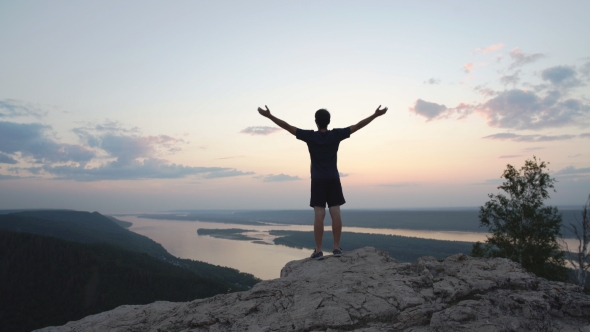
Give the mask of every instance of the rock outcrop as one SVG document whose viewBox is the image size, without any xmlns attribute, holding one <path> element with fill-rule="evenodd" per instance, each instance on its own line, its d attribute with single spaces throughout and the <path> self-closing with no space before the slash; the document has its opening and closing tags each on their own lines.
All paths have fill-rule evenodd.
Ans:
<svg viewBox="0 0 590 332">
<path fill-rule="evenodd" d="M 409 331 L 590 331 L 590 297 L 577 291 L 575 286 L 566 283 L 550 282 L 525 271 L 520 265 L 505 259 L 479 259 L 460 254 L 449 257 L 442 262 L 430 257 L 422 257 L 414 264 L 399 264 L 385 252 L 369 247 L 346 253 L 340 258 L 330 256 L 321 261 L 306 259 L 288 263 L 281 272 L 281 278 L 261 282 L 248 291 L 221 295 L 185 303 L 156 302 L 148 305 L 127 305 L 58 327 L 48 327 L 40 331 L 333 331 Z"/>
</svg>

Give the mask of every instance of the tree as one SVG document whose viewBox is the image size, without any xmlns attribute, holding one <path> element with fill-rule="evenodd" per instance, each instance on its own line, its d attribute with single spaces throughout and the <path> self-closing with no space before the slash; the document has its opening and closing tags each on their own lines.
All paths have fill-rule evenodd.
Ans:
<svg viewBox="0 0 590 332">
<path fill-rule="evenodd" d="M 527 160 L 524 166 L 519 170 L 509 164 L 501 177 L 507 180 L 497 188 L 503 190 L 506 194 L 488 194 L 490 200 L 481 207 L 479 212 L 480 226 L 488 228 L 492 236 L 487 238 L 485 246 L 478 242 L 474 246 L 472 250 L 472 256 L 479 257 L 505 257 L 519 263 L 528 270 L 539 276 L 552 280 L 565 280 L 567 271 L 565 267 L 564 253 L 557 242 L 563 218 L 556 207 L 544 206 L 544 201 L 549 198 L 548 189 L 554 189 L 555 179 L 550 177 L 547 171 L 547 164 L 533 156 L 533 160 Z"/>
<path fill-rule="evenodd" d="M 585 286 L 590 267 L 590 250 L 589 246 L 590 242 L 590 213 L 589 209 L 590 203 L 590 194 L 582 210 L 582 219 L 580 220 L 576 218 L 576 223 L 570 223 L 569 225 L 563 226 L 575 235 L 579 243 L 577 252 L 574 253 L 573 257 L 568 257 L 569 262 L 571 263 L 575 270 L 576 282 L 581 288 L 582 291 Z M 564 243 L 568 252 L 567 242 L 564 241 Z"/>
</svg>

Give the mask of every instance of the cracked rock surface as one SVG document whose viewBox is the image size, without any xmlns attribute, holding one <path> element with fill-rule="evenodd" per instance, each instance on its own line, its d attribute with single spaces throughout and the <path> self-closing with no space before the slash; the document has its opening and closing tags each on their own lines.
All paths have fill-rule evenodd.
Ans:
<svg viewBox="0 0 590 332">
<path fill-rule="evenodd" d="M 338 258 L 331 256 L 319 261 L 307 259 L 289 262 L 282 270 L 280 278 L 261 282 L 248 291 L 221 295 L 184 303 L 158 302 L 147 305 L 127 305 L 57 327 L 48 327 L 38 331 L 290 331 L 356 331 L 360 332 L 397 331 L 419 332 L 434 331 L 590 331 L 590 297 L 579 292 L 574 285 L 548 281 L 525 271 L 520 265 L 506 259 L 488 259 L 474 258 L 461 254 L 450 256 L 441 263 L 432 257 L 422 257 L 414 264 L 399 264 L 385 252 L 369 247 L 346 253 Z"/>
</svg>

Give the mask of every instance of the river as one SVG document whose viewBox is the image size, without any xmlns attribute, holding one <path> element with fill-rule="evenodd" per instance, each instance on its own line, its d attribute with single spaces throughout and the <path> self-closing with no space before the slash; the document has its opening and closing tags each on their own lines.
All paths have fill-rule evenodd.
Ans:
<svg viewBox="0 0 590 332">
<path fill-rule="evenodd" d="M 134 223 L 129 229 L 134 232 L 148 237 L 161 244 L 168 251 L 176 257 L 197 260 L 217 265 L 234 268 L 244 272 L 250 273 L 264 280 L 278 278 L 282 267 L 289 261 L 302 259 L 308 257 L 312 252 L 308 249 L 299 249 L 278 245 L 271 245 L 273 237 L 267 234 L 269 230 L 313 231 L 313 226 L 276 224 L 264 225 L 248 225 L 193 221 L 161 220 L 139 218 L 135 216 L 117 216 L 118 219 Z M 358 227 L 344 227 L 343 232 L 350 232 L 405 236 L 441 240 L 474 242 L 479 241 L 485 241 L 487 233 L 460 232 L 448 231 L 427 231 L 399 229 L 364 228 Z M 222 229 L 237 228 L 257 231 L 248 235 L 260 238 L 268 244 L 262 244 L 245 241 L 223 239 L 206 236 L 200 236 L 196 233 L 198 228 L 215 229 Z M 574 243 L 573 239 L 568 239 L 568 245 L 573 248 Z M 325 230 L 330 230 L 329 225 Z"/>
</svg>

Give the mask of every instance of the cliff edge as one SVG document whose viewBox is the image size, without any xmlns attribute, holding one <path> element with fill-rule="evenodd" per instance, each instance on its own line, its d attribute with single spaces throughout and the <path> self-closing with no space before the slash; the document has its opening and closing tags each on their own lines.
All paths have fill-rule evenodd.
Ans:
<svg viewBox="0 0 590 332">
<path fill-rule="evenodd" d="M 574 285 L 548 281 L 525 271 L 520 265 L 506 259 L 481 259 L 459 254 L 451 256 L 441 262 L 432 257 L 423 257 L 413 264 L 399 264 L 385 252 L 369 247 L 346 253 L 338 258 L 329 256 L 320 261 L 307 259 L 289 262 L 282 270 L 280 278 L 261 282 L 248 291 L 221 295 L 184 303 L 158 302 L 147 305 L 127 305 L 58 327 L 48 327 L 37 331 L 288 331 L 356 331 L 360 332 L 395 331 L 590 331 L 590 296 L 578 292 Z"/>
</svg>

